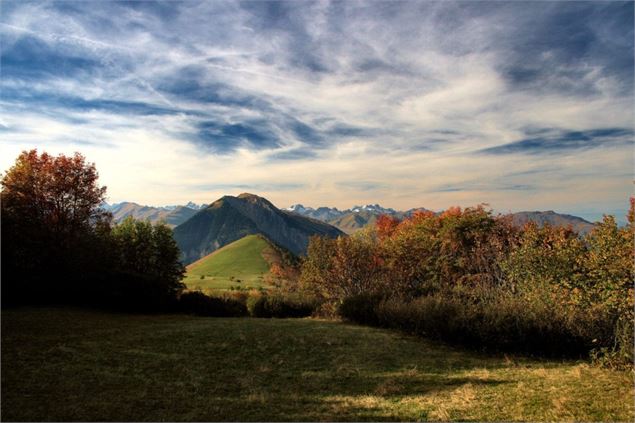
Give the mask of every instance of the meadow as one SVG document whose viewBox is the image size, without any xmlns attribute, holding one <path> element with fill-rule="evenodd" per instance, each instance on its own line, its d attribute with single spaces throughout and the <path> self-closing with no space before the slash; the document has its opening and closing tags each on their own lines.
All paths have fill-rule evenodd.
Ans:
<svg viewBox="0 0 635 423">
<path fill-rule="evenodd" d="M 2 310 L 2 420 L 157 421 L 280 421 L 335 420 L 346 421 L 419 420 L 634 421 L 633 372 L 602 369 L 581 361 L 547 361 L 515 356 L 477 354 L 387 330 L 313 319 L 204 318 L 179 315 L 132 315 L 63 308 Z"/>
<path fill-rule="evenodd" d="M 270 266 L 269 261 L 275 260 L 275 252 L 271 248 L 268 242 L 258 235 L 249 235 L 218 250 L 187 266 L 187 272 L 183 281 L 189 290 L 200 290 L 207 293 L 214 293 L 229 290 L 233 288 L 246 290 L 267 287 L 265 276 L 269 271 Z"/>
</svg>

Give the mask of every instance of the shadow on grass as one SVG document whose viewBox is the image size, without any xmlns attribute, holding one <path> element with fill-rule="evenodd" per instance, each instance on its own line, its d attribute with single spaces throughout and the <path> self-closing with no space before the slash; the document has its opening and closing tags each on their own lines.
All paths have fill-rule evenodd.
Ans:
<svg viewBox="0 0 635 423">
<path fill-rule="evenodd" d="M 502 360 L 462 351 L 384 330 L 325 321 L 305 320 L 198 318 L 187 316 L 138 316 L 63 309 L 2 311 L 2 416 L 3 420 L 206 421 L 231 420 L 249 421 L 313 420 L 412 420 L 421 417 L 412 413 L 411 401 L 460 390 L 464 388 L 494 387 L 515 381 L 490 376 L 488 371 L 507 366 Z M 484 369 L 485 377 L 467 376 L 470 370 Z"/>
</svg>

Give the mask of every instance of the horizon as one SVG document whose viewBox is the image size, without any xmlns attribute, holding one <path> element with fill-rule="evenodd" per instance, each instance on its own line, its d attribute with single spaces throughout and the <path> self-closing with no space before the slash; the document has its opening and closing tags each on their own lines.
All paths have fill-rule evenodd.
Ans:
<svg viewBox="0 0 635 423">
<path fill-rule="evenodd" d="M 287 205 L 281 205 L 271 202 L 279 209 L 289 210 L 293 206 L 301 206 L 307 208 L 317 209 L 323 207 L 335 209 L 341 212 L 350 211 L 355 208 L 375 205 L 387 209 L 392 209 L 397 212 L 406 212 L 414 209 L 423 208 L 436 213 L 444 211 L 446 209 L 431 209 L 423 205 L 414 207 L 407 209 L 398 209 L 378 203 L 371 203 L 355 204 L 351 206 L 343 208 L 326 205 L 310 205 L 298 203 L 294 203 Z M 238 194 L 226 194 L 212 201 L 199 203 L 198 202 L 190 201 L 180 204 L 175 203 L 159 205 L 144 204 L 134 201 L 106 202 L 108 205 L 113 206 L 124 203 L 131 203 L 143 207 L 159 208 L 172 207 L 185 207 L 188 203 L 192 203 L 196 206 L 200 207 L 204 206 L 206 207 L 226 196 L 230 196 L 237 197 L 244 194 L 253 195 L 263 198 L 269 201 L 269 199 L 261 195 L 248 192 L 242 192 Z M 559 214 L 582 218 L 592 223 L 603 220 L 601 216 L 596 219 L 590 218 L 580 215 L 576 215 L 563 211 L 548 209 L 540 210 L 536 209 L 516 210 L 499 210 L 492 207 L 486 203 L 480 203 L 487 208 L 491 209 L 494 214 L 507 214 L 523 212 L 548 212 L 553 212 Z M 626 216 L 619 216 L 613 215 L 619 224 L 626 224 Z M 479 204 L 459 206 L 463 208 L 476 206 Z"/>
<path fill-rule="evenodd" d="M 487 203 L 495 211 L 552 210 L 596 221 L 607 213 L 624 223 L 633 186 L 634 48 L 633 2 L 374 2 L 370 3 L 336 2 L 28 2 L 4 1 L 0 17 L 1 59 L 0 132 L 3 136 L 0 170 L 7 171 L 22 150 L 38 149 L 55 155 L 79 152 L 95 163 L 110 203 L 129 201 L 145 204 L 207 203 L 223 196 L 255 191 L 282 209 L 294 204 L 343 208 L 374 203 L 401 211 L 421 206 L 433 210 Z"/>
</svg>

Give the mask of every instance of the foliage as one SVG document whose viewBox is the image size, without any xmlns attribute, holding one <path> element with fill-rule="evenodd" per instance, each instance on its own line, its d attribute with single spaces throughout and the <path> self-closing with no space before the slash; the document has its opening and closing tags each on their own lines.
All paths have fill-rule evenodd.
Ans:
<svg viewBox="0 0 635 423">
<path fill-rule="evenodd" d="M 179 311 L 194 314 L 200 316 L 227 317 L 239 317 L 247 315 L 247 309 L 243 301 L 229 297 L 215 297 L 209 296 L 197 291 L 192 291 L 181 294 L 178 303 Z"/>
<path fill-rule="evenodd" d="M 313 237 L 309 244 L 307 256 L 303 262 L 300 279 L 300 287 L 322 299 L 336 300 L 367 292 L 373 292 L 383 289 L 382 281 L 384 273 L 381 256 L 377 244 L 369 234 L 361 232 L 349 237 L 340 237 L 336 239 Z"/>
<path fill-rule="evenodd" d="M 381 324 L 378 314 L 378 305 L 385 299 L 381 294 L 363 293 L 344 298 L 338 309 L 338 313 L 345 319 L 349 321 L 376 326 Z"/>
<path fill-rule="evenodd" d="M 161 289 L 167 297 L 174 297 L 185 287 L 181 282 L 185 269 L 179 261 L 180 252 L 171 234 L 171 229 L 162 223 L 154 225 L 147 221 L 138 221 L 129 216 L 120 224 L 114 227 L 111 234 L 117 253 L 117 267 L 121 272 L 136 275 L 143 275 L 149 278 L 155 279 L 157 284 L 161 284 Z"/>
<path fill-rule="evenodd" d="M 61 155 L 56 157 L 33 150 L 21 153 L 14 164 L 2 178 L 1 204 L 3 304 L 19 302 L 27 298 L 32 301 L 49 301 L 58 299 L 60 292 L 67 293 L 84 282 L 100 265 L 99 261 L 101 242 L 97 239 L 101 233 L 108 233 L 109 217 L 99 207 L 104 200 L 106 188 L 97 184 L 98 175 L 94 165 L 86 162 L 84 157 L 78 153 L 71 157 Z"/>
<path fill-rule="evenodd" d="M 169 228 L 162 224 L 155 226 L 130 219 L 115 228 L 111 228 L 111 216 L 99 207 L 104 201 L 106 189 L 97 184 L 98 175 L 94 165 L 86 162 L 84 157 L 78 153 L 71 157 L 62 155 L 55 157 L 34 150 L 23 152 L 2 179 L 1 205 L 2 209 L 2 305 L 30 303 L 68 303 L 93 306 L 103 306 L 146 311 L 171 308 L 183 286 L 180 281 L 183 275 L 183 268 L 179 262 L 179 252 Z"/>
<path fill-rule="evenodd" d="M 247 309 L 252 317 L 277 318 L 290 318 L 307 317 L 311 315 L 315 309 L 316 305 L 312 302 L 305 299 L 294 298 L 277 294 L 272 295 L 268 294 L 254 293 L 247 298 Z"/>
<path fill-rule="evenodd" d="M 312 239 L 302 269 L 301 282 L 306 289 L 317 293 L 349 320 L 367 324 L 384 325 L 480 348 L 575 356 L 592 354 L 608 364 L 616 366 L 633 363 L 633 271 L 635 203 L 632 199 L 628 226 L 619 228 L 613 217 L 607 216 L 584 238 L 571 229 L 530 223 L 519 229 L 513 226 L 510 216 L 495 216 L 482 205 L 467 209 L 451 208 L 439 215 L 429 212 L 418 213 L 400 222 L 388 217 L 379 218 L 375 229 L 358 236 L 336 240 Z"/>
</svg>

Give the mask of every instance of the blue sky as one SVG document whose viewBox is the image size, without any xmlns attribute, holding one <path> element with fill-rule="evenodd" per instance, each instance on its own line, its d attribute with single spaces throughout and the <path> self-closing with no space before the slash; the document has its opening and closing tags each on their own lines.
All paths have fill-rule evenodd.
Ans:
<svg viewBox="0 0 635 423">
<path fill-rule="evenodd" d="M 373 202 L 400 210 L 420 206 L 434 209 L 485 202 L 500 211 L 551 209 L 597 220 L 603 212 L 623 215 L 633 188 L 634 50 L 633 2 L 424 2 L 410 1 L 282 2 L 187 2 L 5 1 L 1 3 L 0 168 L 6 170 L 21 150 L 35 148 L 53 153 L 81 152 L 97 165 L 112 202 L 128 200 L 155 205 L 211 201 L 222 195 L 249 191 L 261 194 L 282 207 L 295 203 L 341 207 Z"/>
</svg>

